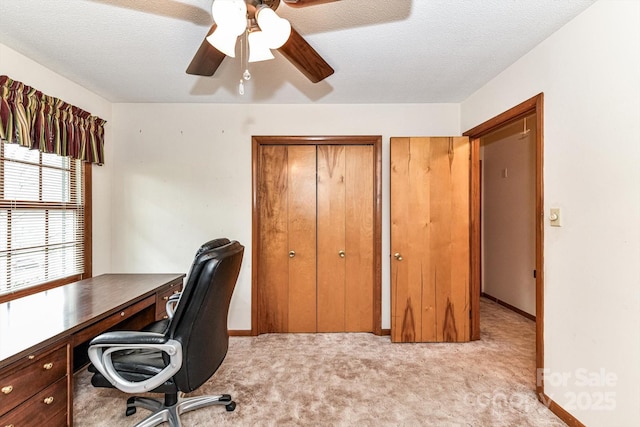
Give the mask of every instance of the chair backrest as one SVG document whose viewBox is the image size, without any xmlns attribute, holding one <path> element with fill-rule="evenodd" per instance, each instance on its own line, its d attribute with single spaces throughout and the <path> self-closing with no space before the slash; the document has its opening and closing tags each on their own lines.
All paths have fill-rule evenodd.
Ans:
<svg viewBox="0 0 640 427">
<path fill-rule="evenodd" d="M 196 258 L 201 254 L 215 248 L 226 245 L 227 244 L 231 241 L 227 238 L 218 238 L 209 241 L 201 245 L 201 246 L 198 250 L 195 255 Z"/>
<path fill-rule="evenodd" d="M 242 262 L 244 247 L 234 240 L 227 244 L 200 254 L 194 264 L 193 282 L 186 287 L 167 332 L 168 336 L 180 342 L 182 346 L 183 364 L 180 370 L 173 378 L 180 391 L 187 392 L 195 390 L 214 374 L 226 356 L 229 341 L 227 323 L 229 306 Z"/>
<path fill-rule="evenodd" d="M 193 284 L 196 280 L 200 271 L 204 265 L 204 263 L 211 258 L 206 256 L 207 252 L 217 248 L 221 247 L 230 243 L 229 238 L 217 238 L 209 241 L 203 244 L 197 251 L 195 255 L 194 260 L 187 275 L 186 282 L 183 287 L 179 300 L 180 301 L 190 293 Z M 180 302 L 179 302 L 177 307 L 179 307 Z"/>
<path fill-rule="evenodd" d="M 201 246 L 197 251 L 195 255 L 194 260 L 187 276 L 187 281 L 192 274 L 193 269 L 197 265 L 199 257 L 204 253 L 216 248 L 223 246 L 230 243 L 230 240 L 227 238 L 218 238 L 209 241 L 201 245 Z"/>
</svg>

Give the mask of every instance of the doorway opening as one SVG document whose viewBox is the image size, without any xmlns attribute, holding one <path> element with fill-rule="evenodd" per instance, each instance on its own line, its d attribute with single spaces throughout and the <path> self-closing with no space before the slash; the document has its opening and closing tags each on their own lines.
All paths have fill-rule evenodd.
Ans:
<svg viewBox="0 0 640 427">
<path fill-rule="evenodd" d="M 535 124 L 536 115 L 533 113 L 515 122 L 503 126 L 480 138 L 481 208 L 481 295 L 512 310 L 529 319 L 535 321 L 535 278 L 537 274 L 535 267 L 535 141 L 537 130 Z"/>
<path fill-rule="evenodd" d="M 482 138 L 490 134 L 515 123 L 522 124 L 525 117 L 533 117 L 527 121 L 531 126 L 535 126 L 535 134 L 527 137 L 533 141 L 535 162 L 534 172 L 535 198 L 535 307 L 536 329 L 536 372 L 540 372 L 544 367 L 543 327 L 544 323 L 544 268 L 543 249 L 544 225 L 543 180 L 543 92 L 467 131 L 463 134 L 471 139 L 471 293 L 471 309 L 472 313 L 471 332 L 471 339 L 480 339 L 480 318 L 479 314 L 482 277 L 482 219 L 481 142 Z M 542 381 L 536 380 L 536 392 L 539 399 L 544 397 L 544 390 Z M 522 132 L 527 132 L 525 127 Z"/>
</svg>

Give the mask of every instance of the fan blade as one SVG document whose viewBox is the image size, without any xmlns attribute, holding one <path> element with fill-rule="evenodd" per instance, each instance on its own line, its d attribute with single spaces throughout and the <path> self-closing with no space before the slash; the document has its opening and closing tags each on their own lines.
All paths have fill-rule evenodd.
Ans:
<svg viewBox="0 0 640 427">
<path fill-rule="evenodd" d="M 288 5 L 292 7 L 302 7 L 311 6 L 323 3 L 327 3 L 331 2 L 338 1 L 340 0 L 284 0 L 284 2 Z"/>
<path fill-rule="evenodd" d="M 216 71 L 226 56 L 226 55 L 215 48 L 205 38 L 193 58 L 186 71 L 186 73 L 193 75 L 208 76 L 212 76 Z M 210 35 L 215 30 L 216 26 L 214 23 L 207 35 Z"/>
<path fill-rule="evenodd" d="M 290 37 L 286 43 L 278 49 L 286 58 L 312 82 L 316 83 L 323 80 L 334 73 L 334 69 L 318 54 L 295 29 L 292 28 Z"/>
</svg>

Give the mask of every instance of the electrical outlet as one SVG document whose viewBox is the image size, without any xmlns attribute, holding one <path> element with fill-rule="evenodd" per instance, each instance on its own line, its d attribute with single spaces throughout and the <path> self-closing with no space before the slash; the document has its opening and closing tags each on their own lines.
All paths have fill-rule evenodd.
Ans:
<svg viewBox="0 0 640 427">
<path fill-rule="evenodd" d="M 550 224 L 551 226 L 560 227 L 561 225 L 561 221 L 560 208 L 551 208 L 550 211 Z"/>
</svg>

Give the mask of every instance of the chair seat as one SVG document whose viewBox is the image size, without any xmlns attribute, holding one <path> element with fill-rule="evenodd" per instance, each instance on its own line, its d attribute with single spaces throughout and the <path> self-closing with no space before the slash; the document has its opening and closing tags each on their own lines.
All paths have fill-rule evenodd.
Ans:
<svg viewBox="0 0 640 427">
<path fill-rule="evenodd" d="M 166 365 L 165 361 L 162 359 L 161 352 L 153 350 L 128 350 L 115 353 L 113 357 L 114 367 L 121 372 L 123 377 L 130 381 L 142 381 L 152 377 L 159 373 Z M 112 384 L 97 370 L 93 364 L 89 364 L 88 370 L 94 374 L 91 382 L 94 387 L 113 388 Z M 165 333 L 169 326 L 169 319 L 163 319 L 152 323 L 143 328 L 142 331 L 148 332 Z M 165 389 L 170 393 L 176 389 L 172 382 L 163 384 L 160 389 L 155 389 L 154 392 L 165 393 Z"/>
<path fill-rule="evenodd" d="M 128 350 L 114 353 L 112 358 L 114 367 L 121 375 L 125 379 L 129 381 L 138 382 L 146 380 L 155 376 L 166 366 L 166 362 L 162 359 L 162 352 L 151 350 Z M 94 387 L 100 387 L 113 388 L 113 386 L 93 365 L 89 365 L 89 371 L 95 374 L 92 377 L 91 382 Z M 179 391 L 172 378 L 160 386 L 149 391 L 159 393 L 174 393 Z"/>
</svg>

